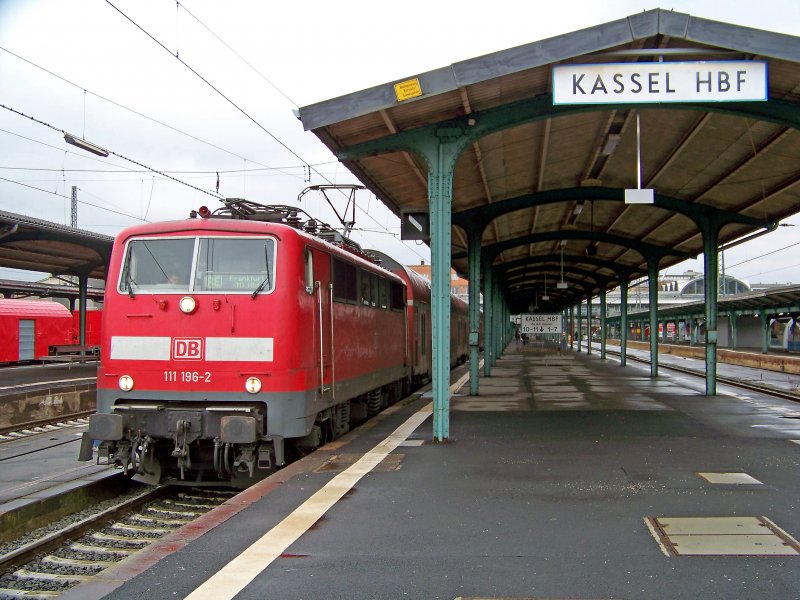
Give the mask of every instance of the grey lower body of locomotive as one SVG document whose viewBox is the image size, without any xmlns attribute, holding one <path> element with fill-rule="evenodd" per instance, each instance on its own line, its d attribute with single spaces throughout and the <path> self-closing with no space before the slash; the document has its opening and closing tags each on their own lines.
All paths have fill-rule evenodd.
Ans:
<svg viewBox="0 0 800 600">
<path fill-rule="evenodd" d="M 298 392 L 263 392 L 255 396 L 245 393 L 211 393 L 142 391 L 122 397 L 117 390 L 97 389 L 97 413 L 91 416 L 89 430 L 82 443 L 80 460 L 92 460 L 94 440 L 100 442 L 97 459 L 115 463 L 127 472 L 132 471 L 135 479 L 152 484 L 161 482 L 164 463 L 174 464 L 169 480 L 177 484 L 208 483 L 208 474 L 215 474 L 214 480 L 245 483 L 263 477 L 286 462 L 285 439 L 300 448 L 312 449 L 347 432 L 351 422 L 367 418 L 387 404 L 386 392 L 390 390 L 395 401 L 406 390 L 405 369 L 391 369 L 386 372 L 374 373 L 350 380 L 337 382 L 334 388 L 317 389 Z M 208 450 L 199 454 L 200 446 Z M 184 479 L 189 472 L 195 475 Z"/>
</svg>

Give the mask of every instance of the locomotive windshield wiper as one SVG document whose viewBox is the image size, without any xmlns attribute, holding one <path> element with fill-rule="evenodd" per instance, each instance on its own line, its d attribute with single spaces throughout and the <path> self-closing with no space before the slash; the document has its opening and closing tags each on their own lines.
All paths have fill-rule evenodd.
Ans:
<svg viewBox="0 0 800 600">
<path fill-rule="evenodd" d="M 266 277 L 252 293 L 250 297 L 254 299 L 266 286 L 272 287 L 271 286 L 270 269 L 267 243 L 264 246 L 265 263 L 266 273 Z"/>
<path fill-rule="evenodd" d="M 129 297 L 134 299 L 135 295 L 133 289 L 134 281 L 131 275 L 129 268 L 126 268 L 125 281 L 128 293 Z"/>
</svg>

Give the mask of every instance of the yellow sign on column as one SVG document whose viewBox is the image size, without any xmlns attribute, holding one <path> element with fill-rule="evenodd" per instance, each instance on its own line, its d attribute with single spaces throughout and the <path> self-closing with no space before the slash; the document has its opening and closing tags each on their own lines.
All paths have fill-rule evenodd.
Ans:
<svg viewBox="0 0 800 600">
<path fill-rule="evenodd" d="M 400 102 L 413 98 L 421 96 L 422 92 L 418 78 L 414 78 L 406 81 L 400 82 L 394 85 L 395 93 L 398 102 Z"/>
</svg>

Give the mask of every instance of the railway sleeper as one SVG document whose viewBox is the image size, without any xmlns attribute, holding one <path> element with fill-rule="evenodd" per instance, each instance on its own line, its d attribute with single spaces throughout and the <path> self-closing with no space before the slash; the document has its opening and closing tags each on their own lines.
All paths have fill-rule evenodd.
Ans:
<svg viewBox="0 0 800 600">
<path fill-rule="evenodd" d="M 69 584 L 90 581 L 93 577 L 92 575 L 74 574 L 46 573 L 34 571 L 27 569 L 20 569 L 13 572 L 14 576 L 20 579 L 27 579 L 64 584 Z"/>
<path fill-rule="evenodd" d="M 113 543 L 120 543 L 130 547 L 131 550 L 135 551 L 147 545 L 152 542 L 152 538 L 148 539 L 138 539 L 122 534 L 111 534 L 103 532 L 95 532 L 90 535 L 91 539 L 98 542 Z"/>
<path fill-rule="evenodd" d="M 172 500 L 164 500 L 163 503 L 167 506 L 172 506 L 176 507 L 181 510 L 189 510 L 201 509 L 210 510 L 220 505 L 215 503 L 214 504 L 204 503 L 206 504 L 185 502 L 180 502 Z"/>
<path fill-rule="evenodd" d="M 34 591 L 5 588 L 0 585 L 0 598 L 4 598 L 26 600 L 48 600 L 52 598 L 56 598 L 62 593 L 58 591 L 38 590 Z"/>
<path fill-rule="evenodd" d="M 130 555 L 138 551 L 139 547 L 126 549 L 105 545 L 94 545 L 85 543 L 73 542 L 69 547 L 72 551 L 79 552 L 105 554 L 118 556 L 122 558 Z"/>
<path fill-rule="evenodd" d="M 40 559 L 41 564 L 58 568 L 65 567 L 82 569 L 86 571 L 92 571 L 96 573 L 116 564 L 120 560 L 110 560 L 84 559 L 60 557 L 52 555 L 48 555 Z"/>
<path fill-rule="evenodd" d="M 148 507 L 145 512 L 152 513 L 190 520 L 199 516 L 204 513 L 186 509 L 176 510 L 172 510 L 162 507 Z M 213 509 L 216 505 L 206 505 Z M 188 507 L 192 505 L 184 505 Z"/>
<path fill-rule="evenodd" d="M 156 539 L 165 535 L 174 530 L 171 528 L 160 528 L 130 524 L 116 523 L 110 526 L 115 531 L 122 533 L 126 533 L 133 536 L 149 537 L 151 540 Z"/>
<path fill-rule="evenodd" d="M 128 517 L 137 524 L 141 523 L 153 527 L 162 528 L 160 527 L 169 528 L 177 528 L 186 524 L 189 520 L 181 519 L 169 519 L 157 517 L 150 517 L 140 514 L 139 514 Z"/>
</svg>

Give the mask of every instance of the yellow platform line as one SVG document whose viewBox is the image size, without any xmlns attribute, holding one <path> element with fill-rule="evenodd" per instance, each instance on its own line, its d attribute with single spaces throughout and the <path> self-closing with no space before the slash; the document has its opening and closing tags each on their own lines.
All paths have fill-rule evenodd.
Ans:
<svg viewBox="0 0 800 600">
<path fill-rule="evenodd" d="M 432 413 L 432 402 L 414 414 L 391 434 L 350 467 L 335 477 L 277 525 L 190 594 L 186 600 L 224 600 L 233 598 L 316 522 L 360 480 L 413 433 Z"/>
</svg>

